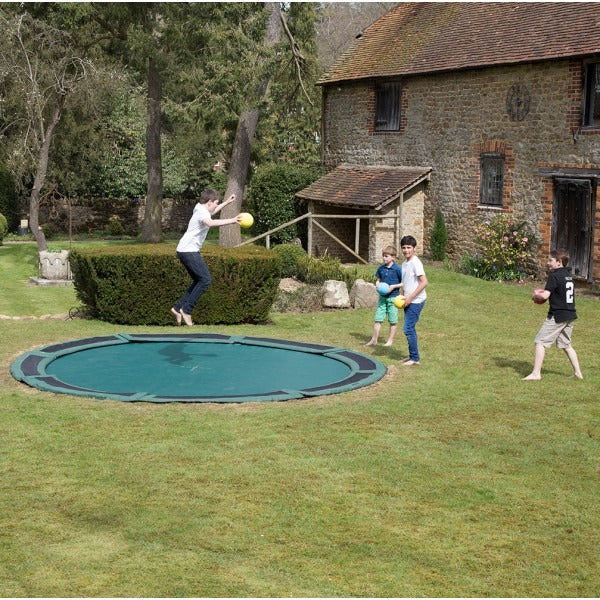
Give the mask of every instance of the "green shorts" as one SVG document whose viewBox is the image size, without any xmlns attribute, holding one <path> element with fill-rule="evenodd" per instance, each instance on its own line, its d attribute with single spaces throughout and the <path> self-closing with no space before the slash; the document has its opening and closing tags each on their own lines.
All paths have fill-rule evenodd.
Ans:
<svg viewBox="0 0 600 600">
<path fill-rule="evenodd" d="M 398 309 L 393 302 L 394 298 L 387 296 L 380 296 L 375 314 L 375 322 L 383 322 L 387 316 L 388 320 L 391 325 L 397 324 L 398 320 Z"/>
</svg>

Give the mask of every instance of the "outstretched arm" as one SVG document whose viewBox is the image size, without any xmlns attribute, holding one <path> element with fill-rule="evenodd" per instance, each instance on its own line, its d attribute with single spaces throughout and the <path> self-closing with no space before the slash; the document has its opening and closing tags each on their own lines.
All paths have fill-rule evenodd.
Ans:
<svg viewBox="0 0 600 600">
<path fill-rule="evenodd" d="M 229 198 L 222 203 L 216 205 L 211 214 L 213 215 L 217 214 L 220 210 L 235 200 L 236 197 L 235 194 L 231 194 Z"/>
<path fill-rule="evenodd" d="M 203 222 L 210 227 L 218 227 L 232 224 L 239 223 L 241 219 L 241 215 L 239 214 L 234 217 L 223 219 L 215 219 L 209 218 L 204 220 Z"/>
</svg>

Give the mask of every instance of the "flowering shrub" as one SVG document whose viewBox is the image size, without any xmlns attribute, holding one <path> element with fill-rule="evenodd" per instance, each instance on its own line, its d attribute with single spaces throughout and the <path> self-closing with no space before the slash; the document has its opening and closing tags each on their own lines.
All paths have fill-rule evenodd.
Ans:
<svg viewBox="0 0 600 600">
<path fill-rule="evenodd" d="M 467 273 L 483 279 L 496 280 L 522 280 L 527 270 L 527 265 L 533 258 L 534 235 L 527 231 L 525 223 L 517 223 L 511 215 L 502 214 L 495 217 L 490 221 L 479 224 L 474 229 L 476 240 L 479 247 L 479 252 L 473 256 L 464 257 L 459 265 L 460 270 Z"/>
</svg>

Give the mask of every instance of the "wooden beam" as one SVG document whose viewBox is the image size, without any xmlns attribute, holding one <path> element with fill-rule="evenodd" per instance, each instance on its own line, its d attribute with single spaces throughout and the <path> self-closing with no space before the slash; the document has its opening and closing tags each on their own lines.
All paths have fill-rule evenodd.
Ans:
<svg viewBox="0 0 600 600">
<path fill-rule="evenodd" d="M 319 223 L 313 219 L 314 224 L 318 227 L 333 239 L 346 250 L 360 261 L 365 264 L 369 264 L 368 261 L 364 260 L 361 256 L 357 254 L 343 242 Z"/>
</svg>

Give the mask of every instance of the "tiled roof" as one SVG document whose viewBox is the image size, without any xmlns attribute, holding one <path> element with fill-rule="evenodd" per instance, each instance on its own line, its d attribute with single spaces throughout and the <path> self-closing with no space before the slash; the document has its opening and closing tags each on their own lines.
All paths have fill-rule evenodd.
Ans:
<svg viewBox="0 0 600 600">
<path fill-rule="evenodd" d="M 399 196 L 401 192 L 405 191 L 428 176 L 431 169 L 427 167 L 401 167 L 341 165 L 318 180 L 296 194 L 300 198 L 332 205 L 364 209 L 373 209 L 378 210 Z"/>
<path fill-rule="evenodd" d="M 376 77 L 386 77 L 562 58 L 600 53 L 600 2 L 536 2 L 450 3 L 401 3 L 365 30 L 349 49 L 317 83 L 322 84 Z"/>
</svg>

